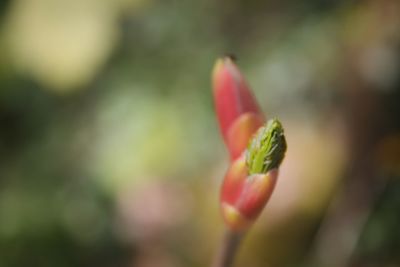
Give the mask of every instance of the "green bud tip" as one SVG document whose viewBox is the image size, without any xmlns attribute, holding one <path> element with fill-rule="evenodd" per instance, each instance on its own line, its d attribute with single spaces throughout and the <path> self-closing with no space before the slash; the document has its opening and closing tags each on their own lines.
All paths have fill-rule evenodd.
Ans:
<svg viewBox="0 0 400 267">
<path fill-rule="evenodd" d="M 287 146 L 282 125 L 277 119 L 270 119 L 265 125 L 261 127 L 250 141 L 246 153 L 246 162 L 250 175 L 255 174 L 264 174 L 273 169 L 278 168 L 282 161 L 284 157 L 286 150 Z"/>
</svg>

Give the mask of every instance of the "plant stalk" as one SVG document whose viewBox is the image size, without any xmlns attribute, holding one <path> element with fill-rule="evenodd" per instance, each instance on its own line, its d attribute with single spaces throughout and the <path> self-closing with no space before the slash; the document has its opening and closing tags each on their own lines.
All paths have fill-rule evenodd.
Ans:
<svg viewBox="0 0 400 267">
<path fill-rule="evenodd" d="M 233 263 L 239 247 L 244 234 L 245 233 L 235 232 L 228 229 L 225 232 L 219 248 L 219 250 L 216 256 L 212 265 L 212 267 L 231 267 Z"/>
</svg>

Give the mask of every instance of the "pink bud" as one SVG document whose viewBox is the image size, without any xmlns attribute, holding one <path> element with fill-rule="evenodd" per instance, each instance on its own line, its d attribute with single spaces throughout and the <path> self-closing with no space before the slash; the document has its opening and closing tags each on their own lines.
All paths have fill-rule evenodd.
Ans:
<svg viewBox="0 0 400 267">
<path fill-rule="evenodd" d="M 223 182 L 221 190 L 221 197 L 220 201 L 222 213 L 226 224 L 233 230 L 238 231 L 247 229 L 257 218 L 268 201 L 272 193 L 275 186 L 278 174 L 278 170 L 274 169 L 264 174 L 256 174 L 248 176 L 247 168 L 245 163 L 245 159 L 243 156 L 232 162 L 232 163 L 228 170 Z"/>
<path fill-rule="evenodd" d="M 247 84 L 235 63 L 228 57 L 218 59 L 214 67 L 213 74 L 213 92 L 216 111 L 222 135 L 230 153 L 232 160 L 236 159 L 245 149 L 250 138 L 263 123 L 264 119 L 263 115 L 254 97 Z M 241 116 L 246 115 L 245 118 Z"/>
</svg>

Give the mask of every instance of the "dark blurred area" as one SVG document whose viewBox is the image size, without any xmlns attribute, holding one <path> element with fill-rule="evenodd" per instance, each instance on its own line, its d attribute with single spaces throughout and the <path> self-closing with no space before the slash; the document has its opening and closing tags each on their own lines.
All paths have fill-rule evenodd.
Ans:
<svg viewBox="0 0 400 267">
<path fill-rule="evenodd" d="M 235 266 L 400 266 L 400 35 L 400 2 L 395 0 L 341 1 L 312 0 L 302 1 L 220 0 L 188 1 L 166 0 L 1 0 L 0 5 L 0 267 L 44 266 L 89 267 L 133 266 L 138 267 L 209 266 L 222 233 L 223 224 L 218 211 L 218 190 L 228 163 L 228 157 L 219 134 L 214 112 L 210 81 L 211 70 L 215 60 L 224 53 L 234 53 L 267 116 L 280 118 L 285 127 L 288 149 L 272 199 L 244 242 Z"/>
</svg>

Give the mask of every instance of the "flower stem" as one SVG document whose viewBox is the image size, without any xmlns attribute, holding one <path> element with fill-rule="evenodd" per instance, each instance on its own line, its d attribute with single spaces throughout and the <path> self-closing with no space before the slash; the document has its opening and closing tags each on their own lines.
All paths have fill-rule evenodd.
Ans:
<svg viewBox="0 0 400 267">
<path fill-rule="evenodd" d="M 242 233 L 235 232 L 228 229 L 227 229 L 224 234 L 222 241 L 220 245 L 218 253 L 216 256 L 212 265 L 212 267 L 231 267 L 233 263 L 235 256 L 237 253 L 239 246 L 244 234 Z"/>
</svg>

